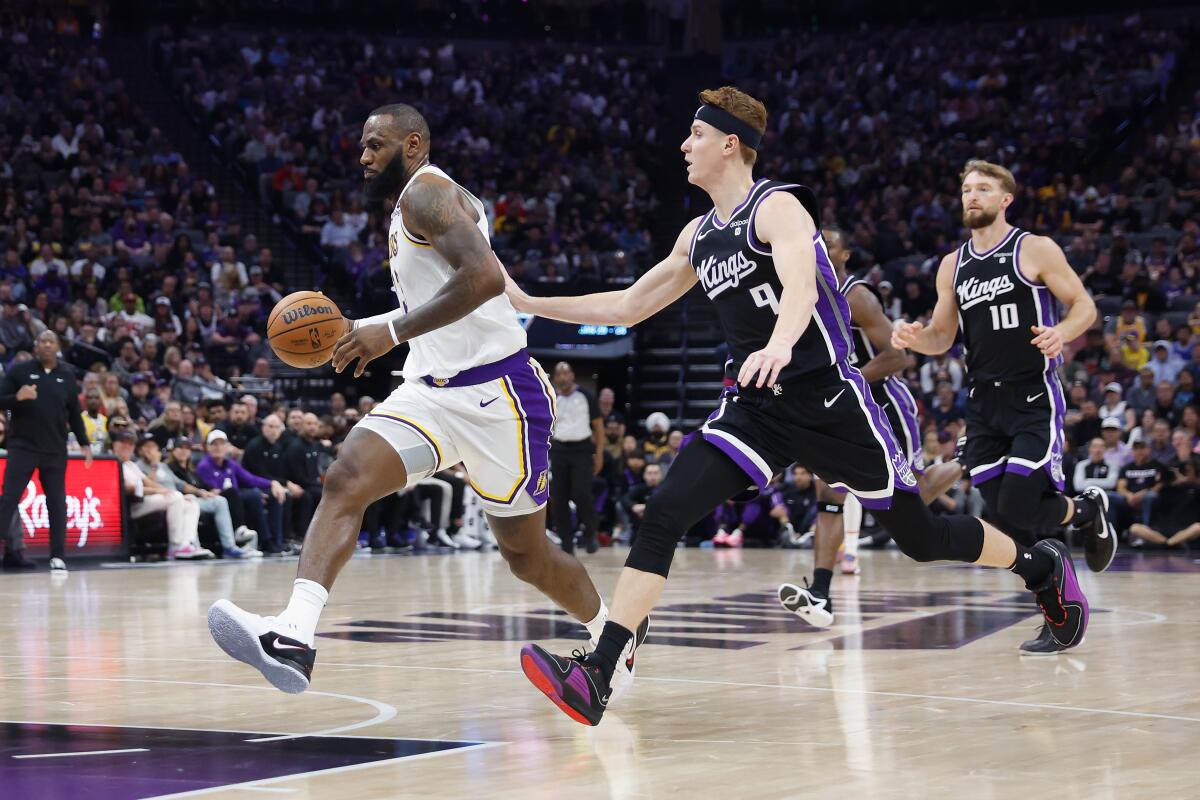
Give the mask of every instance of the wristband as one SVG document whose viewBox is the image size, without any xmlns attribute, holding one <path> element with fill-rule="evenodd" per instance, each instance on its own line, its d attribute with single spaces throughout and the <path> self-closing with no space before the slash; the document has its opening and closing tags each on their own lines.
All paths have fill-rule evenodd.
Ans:
<svg viewBox="0 0 1200 800">
<path fill-rule="evenodd" d="M 393 342 L 394 346 L 398 346 L 400 342 L 394 328 L 394 320 L 388 320 L 386 324 L 389 333 Z"/>
</svg>

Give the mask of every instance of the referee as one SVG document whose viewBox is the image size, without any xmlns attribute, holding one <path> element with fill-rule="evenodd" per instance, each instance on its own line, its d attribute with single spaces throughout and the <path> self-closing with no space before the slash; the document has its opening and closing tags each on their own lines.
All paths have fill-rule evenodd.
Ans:
<svg viewBox="0 0 1200 800">
<path fill-rule="evenodd" d="M 603 468 L 604 439 L 603 420 L 595 396 L 575 383 L 575 375 L 569 363 L 561 362 L 554 367 L 553 380 L 557 395 L 556 418 L 552 431 L 550 459 L 552 476 L 550 494 L 552 516 L 563 549 L 570 554 L 574 549 L 575 526 L 571 522 L 570 502 L 574 501 L 579 523 L 583 530 L 587 552 L 594 553 L 598 549 L 597 534 L 597 519 L 593 494 L 593 479 Z"/>
<path fill-rule="evenodd" d="M 72 369 L 58 361 L 59 341 L 54 331 L 45 331 L 37 337 L 34 347 L 35 359 L 13 365 L 0 382 L 0 409 L 11 410 L 7 461 L 0 501 L 0 531 L 8 529 L 25 488 L 36 469 L 45 495 L 50 529 L 51 571 L 65 573 L 66 511 L 65 483 L 68 427 L 73 431 L 89 468 L 93 457 L 78 398 L 79 389 Z"/>
</svg>

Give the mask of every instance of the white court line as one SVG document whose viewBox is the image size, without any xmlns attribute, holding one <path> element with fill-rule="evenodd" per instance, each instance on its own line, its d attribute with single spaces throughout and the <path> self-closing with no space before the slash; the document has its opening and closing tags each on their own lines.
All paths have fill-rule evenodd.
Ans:
<svg viewBox="0 0 1200 800">
<path fill-rule="evenodd" d="M 375 716 L 367 720 L 342 726 L 306 733 L 283 734 L 278 736 L 246 740 L 252 742 L 263 742 L 276 741 L 314 736 L 326 736 L 356 730 L 389 721 L 397 715 L 397 709 L 389 704 L 371 699 L 351 695 L 310 690 L 308 694 L 347 700 L 371 706 L 376 710 Z M 158 679 L 134 678 L 66 677 L 45 677 L 39 676 L 38 680 L 75 682 L 80 681 L 162 684 L 200 686 L 219 688 L 277 691 L 275 687 Z M 0 680 L 20 679 L 25 676 L 0 676 Z"/>
<path fill-rule="evenodd" d="M 144 800 L 173 800 L 180 798 L 193 797 L 236 789 L 257 789 L 263 786 L 318 776 L 342 773 L 407 762 L 434 758 L 471 751 L 477 751 L 501 746 L 508 743 L 484 743 L 410 756 L 404 756 L 396 758 L 294 774 L 235 784 L 229 784 L 179 793 L 144 798 Z"/>
<path fill-rule="evenodd" d="M 894 697 L 913 699 L 1015 707 L 1053 711 L 1068 711 L 1091 714 L 1106 714 L 1127 717 L 1200 723 L 1200 717 L 1195 717 L 1076 706 L 1035 703 L 954 696 L 779 684 L 765 684 L 663 677 L 642 676 L 638 681 L 673 683 L 743 688 L 759 688 L 852 695 Z M 496 669 L 337 662 L 326 662 L 326 666 L 486 674 L 523 674 L 519 669 Z M 157 681 L 146 679 L 48 678 L 39 676 L 37 680 L 92 680 L 139 681 L 165 683 L 189 683 L 180 681 Z M 198 659 L 138 658 L 137 661 L 227 662 L 227 659 Z M 122 657 L 56 656 L 45 659 L 75 659 L 127 661 Z M 222 684 L 193 684 L 200 685 L 268 689 L 272 687 L 253 687 Z M 0 679 L 9 680 L 27 676 L 0 676 Z M 298 734 L 292 736 L 323 735 L 327 734 Z M 0 656 L 1 658 L 24 658 L 19 656 Z M 350 730 L 346 727 L 332 730 Z M 310 694 L 322 694 L 310 690 Z"/>
<path fill-rule="evenodd" d="M 262 787 L 258 786 L 246 786 L 245 790 L 250 791 L 254 791 L 268 793 L 294 793 L 298 790 L 289 788 Z"/>
<path fill-rule="evenodd" d="M 18 759 L 32 759 L 51 758 L 98 755 L 107 754 L 118 754 L 140 752 L 149 752 L 148 748 L 131 748 L 127 749 L 121 749 L 94 751 L 83 751 L 41 754 L 15 755 L 11 758 Z"/>
</svg>

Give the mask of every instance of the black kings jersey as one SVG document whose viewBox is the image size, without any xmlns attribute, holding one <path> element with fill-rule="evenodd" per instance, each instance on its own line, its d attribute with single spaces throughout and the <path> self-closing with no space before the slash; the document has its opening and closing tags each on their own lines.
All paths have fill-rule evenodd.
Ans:
<svg viewBox="0 0 1200 800">
<path fill-rule="evenodd" d="M 779 376 L 782 381 L 837 364 L 847 359 L 851 350 L 849 309 L 838 287 L 838 282 L 819 230 L 819 213 L 813 191 L 798 184 L 759 179 L 728 221 L 719 220 L 715 207 L 703 217 L 694 234 L 690 248 L 690 260 L 704 291 L 715 304 L 719 320 L 730 349 L 731 362 L 727 368 L 734 377 L 748 356 L 764 347 L 774 331 L 783 289 L 771 255 L 771 247 L 754 236 L 755 213 L 764 199 L 774 191 L 792 192 L 811 214 L 818 230 L 814 238 L 817 267 L 817 301 L 811 322 L 793 348 L 792 359 Z"/>
<path fill-rule="evenodd" d="M 852 350 L 849 357 L 849 363 L 861 370 L 861 369 L 878 354 L 876 349 L 862 328 L 854 324 L 855 320 L 851 319 L 851 332 Z M 839 291 L 848 298 L 851 291 L 857 286 L 861 286 L 869 291 L 882 303 L 882 298 L 876 288 L 865 280 L 848 276 L 841 286 Z"/>
<path fill-rule="evenodd" d="M 1046 286 L 1030 282 L 1019 270 L 1019 252 L 1022 240 L 1031 234 L 1014 227 L 999 244 L 985 253 L 977 253 L 969 240 L 960 247 L 953 281 L 965 350 L 967 370 L 971 376 L 978 379 L 1014 382 L 1037 378 L 1061 364 L 1061 356 L 1048 360 L 1031 341 L 1034 337 L 1032 326 L 1050 327 L 1058 322 L 1057 301 Z"/>
</svg>

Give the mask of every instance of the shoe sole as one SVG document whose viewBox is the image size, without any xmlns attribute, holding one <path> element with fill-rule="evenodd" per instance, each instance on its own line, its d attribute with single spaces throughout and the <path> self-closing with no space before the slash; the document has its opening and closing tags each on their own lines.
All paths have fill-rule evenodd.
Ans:
<svg viewBox="0 0 1200 800">
<path fill-rule="evenodd" d="M 1116 532 L 1108 517 L 1109 505 L 1109 499 L 1106 492 L 1101 491 L 1090 494 L 1102 508 L 1100 516 L 1107 533 L 1107 538 L 1101 541 L 1106 542 L 1109 549 L 1107 559 L 1102 563 L 1093 563 L 1091 554 L 1085 549 L 1085 561 L 1092 572 L 1097 573 L 1102 573 L 1106 571 L 1114 560 L 1117 549 Z"/>
<path fill-rule="evenodd" d="M 208 624 L 213 639 L 224 652 L 231 657 L 255 668 L 276 688 L 288 694 L 300 694 L 308 688 L 309 680 L 292 668 L 285 666 L 269 656 L 263 649 L 259 640 L 238 621 L 236 614 L 227 607 L 233 605 L 224 600 L 219 600 L 209 609 Z"/>
<path fill-rule="evenodd" d="M 802 588 L 792 584 L 783 584 L 778 591 L 778 597 L 780 604 L 783 608 L 814 628 L 825 629 L 832 626 L 835 616 L 830 612 L 805 604 L 790 605 L 783 599 L 784 591 L 799 596 L 808 594 Z"/>
<path fill-rule="evenodd" d="M 1086 636 L 1070 648 L 1062 648 L 1052 651 L 1045 652 L 1031 651 L 1019 648 L 1019 655 L 1023 657 L 1038 658 L 1052 657 L 1058 655 L 1068 649 L 1080 646 L 1086 641 Z"/>
<path fill-rule="evenodd" d="M 522 648 L 521 655 L 521 664 L 524 674 L 531 683 L 557 706 L 560 710 L 574 721 L 587 726 L 595 725 L 580 713 L 569 706 L 561 696 L 561 683 L 556 682 L 541 666 L 545 663 L 536 653 L 531 646 L 527 645 Z"/>
</svg>

